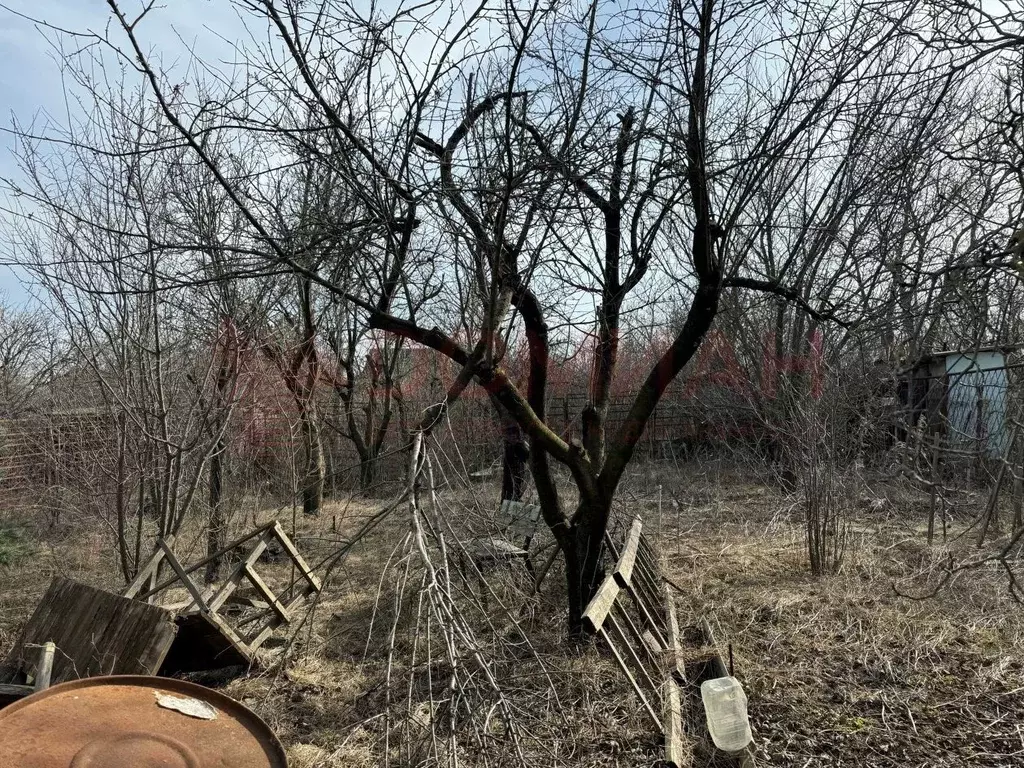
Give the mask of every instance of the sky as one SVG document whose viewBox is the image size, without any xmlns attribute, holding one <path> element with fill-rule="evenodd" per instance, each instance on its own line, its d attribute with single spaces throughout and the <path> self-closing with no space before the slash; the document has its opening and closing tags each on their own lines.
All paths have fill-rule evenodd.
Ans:
<svg viewBox="0 0 1024 768">
<path fill-rule="evenodd" d="M 34 133 L 47 120 L 67 123 L 60 59 L 54 45 L 61 42 L 70 50 L 78 43 L 32 20 L 43 21 L 66 30 L 105 33 L 124 48 L 128 43 L 104 0 L 0 0 L 0 179 L 20 180 L 20 173 L 12 153 L 15 142 L 10 130 L 14 118 L 23 125 L 34 123 Z M 207 64 L 221 62 L 227 70 L 236 58 L 235 48 L 244 48 L 252 39 L 234 3 L 224 0 L 157 0 L 157 5 L 138 27 L 136 36 L 161 70 L 166 72 L 184 64 L 190 48 Z M 16 271 L 0 264 L 0 304 L 19 305 L 33 302 L 30 288 Z M 410 43 L 404 52 L 406 65 L 426 62 L 433 46 L 432 33 L 446 34 L 439 28 Z M 129 19 L 141 6 L 141 0 L 121 0 L 121 7 Z M 370 0 L 354 0 L 353 7 L 360 14 L 370 12 Z M 377 0 L 374 6 L 381 13 L 402 0 Z M 4 214 L 6 193 L 0 185 L 0 219 Z M 454 13 L 467 13 L 457 0 L 451 6 Z M 249 17 L 250 28 L 259 30 L 258 26 Z M 447 4 L 438 4 L 443 16 Z M 455 30 L 462 23 L 455 18 Z"/>
<path fill-rule="evenodd" d="M 0 177 L 19 179 L 17 164 L 11 153 L 14 145 L 10 130 L 14 116 L 22 124 L 48 118 L 60 120 L 64 105 L 60 64 L 52 43 L 57 36 L 53 31 L 45 31 L 24 16 L 76 31 L 87 30 L 101 33 L 107 28 L 110 12 L 105 0 L 0 0 L 0 111 Z M 242 24 L 231 5 L 218 0 L 165 0 L 140 27 L 140 37 L 151 50 L 181 50 L 183 41 L 201 52 L 220 58 L 231 55 L 231 46 L 224 40 L 240 40 L 245 34 Z M 0 264 L 0 303 L 18 306 L 32 303 L 31 293 L 17 272 Z M 124 0 L 125 11 L 138 7 L 138 0 Z M 111 35 L 122 39 L 117 30 L 110 26 Z M 0 191 L 0 206 L 6 193 Z"/>
</svg>

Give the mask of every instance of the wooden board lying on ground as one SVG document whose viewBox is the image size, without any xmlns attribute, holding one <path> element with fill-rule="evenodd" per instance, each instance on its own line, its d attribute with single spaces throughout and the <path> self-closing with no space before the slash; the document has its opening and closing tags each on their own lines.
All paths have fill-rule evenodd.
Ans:
<svg viewBox="0 0 1024 768">
<path fill-rule="evenodd" d="M 121 674 L 156 674 L 173 642 L 177 630 L 171 613 L 160 607 L 130 599 L 61 577 L 56 577 L 39 603 L 4 665 L 24 671 L 37 661 L 40 647 L 51 640 L 55 645 L 50 684 L 98 675 Z"/>
</svg>

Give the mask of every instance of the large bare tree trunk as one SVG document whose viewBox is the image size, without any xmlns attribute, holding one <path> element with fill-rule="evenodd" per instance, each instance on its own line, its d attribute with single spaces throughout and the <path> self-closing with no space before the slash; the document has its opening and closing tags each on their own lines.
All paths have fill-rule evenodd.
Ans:
<svg viewBox="0 0 1024 768">
<path fill-rule="evenodd" d="M 301 490 L 304 514 L 316 516 L 320 514 L 324 493 L 326 470 L 326 465 L 319 427 L 315 414 L 311 413 L 309 408 L 305 408 L 300 411 L 301 428 L 304 460 L 304 473 Z"/>
</svg>

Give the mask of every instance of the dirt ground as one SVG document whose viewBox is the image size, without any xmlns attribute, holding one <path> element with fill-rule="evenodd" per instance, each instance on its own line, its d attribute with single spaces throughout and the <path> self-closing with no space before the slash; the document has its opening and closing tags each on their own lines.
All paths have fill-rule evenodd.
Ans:
<svg viewBox="0 0 1024 768">
<path fill-rule="evenodd" d="M 759 766 L 1024 766 L 1024 676 L 1019 651 L 1024 612 L 1008 595 L 1005 575 L 995 570 L 965 572 L 934 598 L 915 600 L 899 594 L 924 595 L 951 553 L 967 551 L 966 518 L 949 520 L 947 542 L 928 547 L 922 530 L 927 500 L 881 485 L 865 488 L 857 500 L 843 570 L 836 576 L 813 578 L 806 565 L 798 497 L 724 473 L 680 474 L 661 471 L 632 476 L 616 512 L 624 522 L 639 512 L 660 545 L 684 626 L 708 617 L 722 644 L 731 643 L 736 673 L 747 690 Z M 264 655 L 265 667 L 225 684 L 223 690 L 259 712 L 285 743 L 292 768 L 430 765 L 455 755 L 460 765 L 652 766 L 661 747 L 612 658 L 599 650 L 573 651 L 562 641 L 564 585 L 556 567 L 536 596 L 522 578 L 501 578 L 486 601 L 472 580 L 449 574 L 459 632 L 438 635 L 435 618 L 448 603 L 423 600 L 423 569 L 408 568 L 400 545 L 409 529 L 407 510 L 399 508 L 336 565 L 314 613 Z M 94 521 L 69 516 L 59 530 L 43 530 L 21 515 L 5 514 L 0 525 L 18 533 L 9 564 L 0 564 L 0 653 L 5 653 L 54 573 L 114 589 L 120 588 L 109 532 Z M 297 540 L 312 564 L 329 559 L 383 502 L 336 502 L 321 519 L 300 521 Z M 441 505 L 454 520 L 464 517 L 474 495 L 493 496 L 490 489 L 463 491 Z M 468 735 L 455 746 L 442 743 L 453 722 Z M 437 637 L 455 637 L 453 653 L 426 647 Z M 291 522 L 289 510 L 266 509 L 258 517 Z M 185 535 L 181 547 L 201 549 L 201 537 Z M 239 532 L 251 525 L 251 518 L 235 521 Z"/>
</svg>

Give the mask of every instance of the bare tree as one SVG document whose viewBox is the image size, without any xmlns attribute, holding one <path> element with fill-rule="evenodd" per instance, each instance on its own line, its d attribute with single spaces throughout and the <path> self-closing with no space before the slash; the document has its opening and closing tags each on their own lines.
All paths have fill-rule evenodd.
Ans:
<svg viewBox="0 0 1024 768">
<path fill-rule="evenodd" d="M 434 350 L 460 367 L 442 400 L 424 414 L 418 427 L 427 432 L 470 385 L 482 386 L 529 438 L 531 470 L 545 518 L 564 556 L 570 631 L 580 634 L 584 609 L 599 582 L 604 542 L 619 484 L 659 401 L 705 340 L 728 289 L 768 293 L 814 317 L 832 314 L 856 265 L 854 200 L 878 183 L 878 169 L 855 164 L 863 127 L 881 119 L 914 99 L 931 105 L 947 94 L 915 87 L 920 71 L 905 31 L 921 7 L 915 0 L 879 8 L 863 2 L 828 8 L 799 3 L 747 4 L 724 0 L 628 7 L 529 2 L 464 8 L 457 19 L 433 1 L 362 19 L 347 4 L 328 0 L 316 7 L 252 0 L 236 3 L 253 26 L 271 31 L 274 42 L 250 49 L 240 86 L 227 81 L 215 98 L 175 84 L 149 58 L 143 40 L 150 7 L 132 17 L 117 0 L 107 0 L 121 34 L 92 39 L 141 75 L 165 129 L 141 156 L 176 157 L 182 149 L 210 172 L 244 221 L 250 243 L 231 249 L 235 277 L 288 271 L 299 286 L 304 393 L 316 378 L 313 290 L 331 295 L 363 313 L 368 327 Z M 292 165 L 311 155 L 328 167 L 330 179 L 366 213 L 340 218 L 360 234 L 356 254 L 337 246 L 338 228 L 324 225 L 293 237 L 298 216 L 281 226 L 282 196 Z M 580 440 L 564 438 L 547 412 L 552 347 L 577 344 L 592 334 L 594 345 L 586 404 L 577 414 Z M 652 307 L 685 304 L 683 323 L 645 374 L 630 383 L 624 417 L 612 418 L 611 395 L 621 383 L 621 339 L 637 330 Z M 810 204 L 820 208 L 798 239 L 784 246 L 772 270 L 754 270 L 751 245 L 777 235 L 776 219 Z M 260 170 L 240 179 L 203 141 L 211 130 L 260 159 Z M 507 364 L 508 340 L 520 331 L 528 344 L 526 381 L 514 381 Z M 565 509 L 552 472 L 552 460 L 567 467 L 581 499 L 575 509 Z M 815 203 L 798 182 L 817 181 L 823 171 L 832 176 Z M 827 166 L 824 149 L 850 145 L 849 162 Z M 835 300 L 815 308 L 815 285 L 835 286 Z M 432 274 L 449 288 L 420 303 Z M 794 320 L 791 338 L 806 339 L 801 320 Z M 454 300 L 459 321 L 442 326 Z M 410 67 L 406 53 L 422 50 L 422 61 Z M 252 81 L 267 98 L 253 97 Z"/>
</svg>

